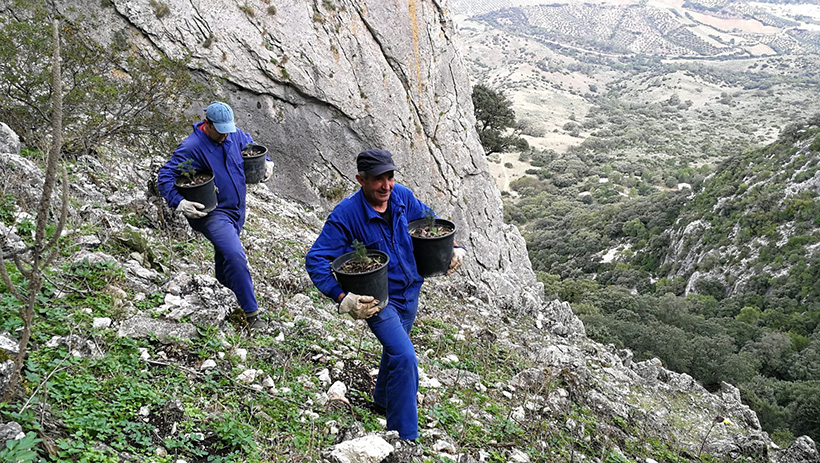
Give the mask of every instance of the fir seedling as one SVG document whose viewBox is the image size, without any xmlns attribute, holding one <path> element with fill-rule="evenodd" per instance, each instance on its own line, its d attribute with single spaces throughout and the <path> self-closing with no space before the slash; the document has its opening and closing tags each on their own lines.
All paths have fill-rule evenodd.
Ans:
<svg viewBox="0 0 820 463">
<path fill-rule="evenodd" d="M 372 260 L 368 255 L 368 251 L 365 245 L 361 242 L 355 239 L 352 244 L 354 248 L 354 260 L 366 265 L 370 264 Z"/>
<path fill-rule="evenodd" d="M 185 176 L 191 184 L 193 182 L 196 171 L 192 165 L 192 159 L 188 159 L 182 162 L 177 165 L 177 169 L 180 171 L 181 175 Z"/>
<path fill-rule="evenodd" d="M 438 232 L 436 224 L 436 219 L 435 214 L 432 208 L 428 208 L 425 217 L 430 234 L 437 235 Z"/>
</svg>

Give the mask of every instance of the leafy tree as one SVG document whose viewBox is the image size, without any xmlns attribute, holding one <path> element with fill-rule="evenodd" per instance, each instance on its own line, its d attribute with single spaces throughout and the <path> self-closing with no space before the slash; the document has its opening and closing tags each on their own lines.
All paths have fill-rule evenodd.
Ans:
<svg viewBox="0 0 820 463">
<path fill-rule="evenodd" d="M 524 150 L 529 148 L 527 141 L 519 136 L 525 127 L 518 123 L 510 100 L 501 93 L 479 83 L 473 88 L 472 97 L 476 119 L 476 126 L 481 142 L 486 154 L 509 151 L 513 149 Z"/>
<path fill-rule="evenodd" d="M 148 149 L 169 150 L 177 143 L 182 131 L 189 130 L 181 108 L 190 107 L 191 95 L 199 89 L 185 63 L 162 56 L 150 57 L 139 55 L 123 35 L 116 35 L 112 44 L 104 46 L 95 41 L 85 27 L 82 18 L 71 21 L 62 17 L 60 38 L 61 42 L 65 112 L 63 116 L 64 137 L 63 152 L 76 154 L 92 153 L 103 140 L 115 139 Z M 50 77 L 51 65 L 50 23 L 55 15 L 34 0 L 16 0 L 15 14 L 0 18 L 0 117 L 21 137 L 25 145 L 46 151 L 50 136 L 48 129 L 54 116 L 50 103 L 54 90 Z"/>
<path fill-rule="evenodd" d="M 792 422 L 791 427 L 796 435 L 805 434 L 815 440 L 820 439 L 820 381 L 810 381 L 801 383 L 795 383 L 794 401 L 786 408 L 792 412 Z"/>
</svg>

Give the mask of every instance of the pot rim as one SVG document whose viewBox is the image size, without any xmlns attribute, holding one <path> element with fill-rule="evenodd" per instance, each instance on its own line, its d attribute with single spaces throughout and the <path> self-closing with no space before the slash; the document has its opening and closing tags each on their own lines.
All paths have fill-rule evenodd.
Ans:
<svg viewBox="0 0 820 463">
<path fill-rule="evenodd" d="M 365 272 L 360 272 L 354 273 L 341 271 L 340 267 L 352 259 L 356 251 L 351 251 L 343 254 L 333 260 L 331 266 L 332 271 L 344 275 L 368 275 L 379 271 L 388 265 L 390 260 L 389 255 L 382 251 L 378 250 L 368 249 L 367 254 L 370 255 L 384 256 L 385 262 L 380 266 L 372 270 Z"/>
<path fill-rule="evenodd" d="M 408 231 L 413 239 L 430 240 L 445 238 L 455 233 L 457 228 L 454 222 L 446 219 L 438 218 L 434 219 L 436 223 L 442 222 L 442 225 L 445 225 L 452 229 L 449 233 L 439 236 L 431 237 L 413 236 L 412 233 L 415 229 L 421 228 L 421 226 L 426 225 L 422 222 L 428 222 L 429 219 L 423 218 L 412 221 L 408 223 Z"/>
<path fill-rule="evenodd" d="M 183 185 L 179 184 L 180 179 L 184 179 L 186 177 L 180 174 L 174 181 L 174 186 L 178 188 L 194 188 L 199 187 L 208 183 L 214 180 L 214 175 L 212 171 L 208 170 L 204 170 L 202 171 L 196 171 L 195 175 L 207 174 L 210 178 L 206 181 L 202 183 L 199 183 L 195 185 L 189 185 L 191 184 Z"/>
</svg>

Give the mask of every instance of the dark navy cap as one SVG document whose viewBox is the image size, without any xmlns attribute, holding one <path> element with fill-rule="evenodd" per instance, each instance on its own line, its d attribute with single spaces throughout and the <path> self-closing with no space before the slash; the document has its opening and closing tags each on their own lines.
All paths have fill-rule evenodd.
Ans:
<svg viewBox="0 0 820 463">
<path fill-rule="evenodd" d="M 394 171 L 396 169 L 392 159 L 392 154 L 388 151 L 380 149 L 371 149 L 361 152 L 357 157 L 357 172 L 363 172 L 370 176 L 377 176 L 389 171 Z"/>
</svg>

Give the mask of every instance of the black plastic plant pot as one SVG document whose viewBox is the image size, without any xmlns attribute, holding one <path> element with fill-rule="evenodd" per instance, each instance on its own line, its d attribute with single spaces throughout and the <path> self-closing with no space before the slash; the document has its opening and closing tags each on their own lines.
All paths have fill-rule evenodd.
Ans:
<svg viewBox="0 0 820 463">
<path fill-rule="evenodd" d="M 182 184 L 178 184 L 183 177 L 178 178 L 176 182 L 177 191 L 187 200 L 203 204 L 206 207 L 201 211 L 206 212 L 212 212 L 217 206 L 217 194 L 214 182 L 214 177 L 212 173 L 209 172 L 205 173 L 197 173 L 196 176 L 205 175 L 211 176 L 208 181 L 194 185 Z"/>
<path fill-rule="evenodd" d="M 434 276 L 443 275 L 448 271 L 452 258 L 456 226 L 453 222 L 439 218 L 435 219 L 435 227 L 449 228 L 450 232 L 439 236 L 414 236 L 414 231 L 428 226 L 430 222 L 427 218 L 413 221 L 408 224 L 414 249 L 414 255 L 419 275 L 425 278 Z"/>
<path fill-rule="evenodd" d="M 342 266 L 355 258 L 355 251 L 344 254 L 340 256 L 333 261 L 331 266 L 335 277 L 344 291 L 353 293 L 359 295 L 364 295 L 373 296 L 376 300 L 380 301 L 379 306 L 384 307 L 388 301 L 388 269 L 389 257 L 386 253 L 376 250 L 367 250 L 367 257 L 380 259 L 383 264 L 378 268 L 362 273 L 349 273 L 341 270 Z"/>
<path fill-rule="evenodd" d="M 253 144 L 249 144 L 242 152 L 244 167 L 245 178 L 246 184 L 254 184 L 262 182 L 264 178 L 266 169 L 266 155 L 268 150 L 265 146 Z"/>
</svg>

